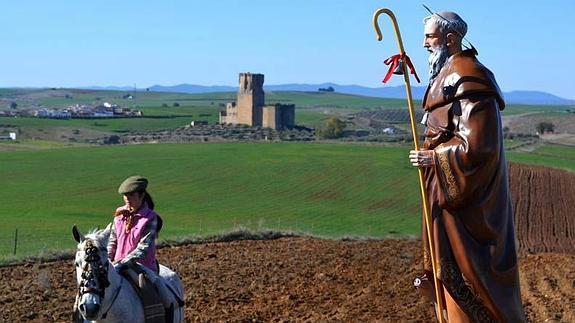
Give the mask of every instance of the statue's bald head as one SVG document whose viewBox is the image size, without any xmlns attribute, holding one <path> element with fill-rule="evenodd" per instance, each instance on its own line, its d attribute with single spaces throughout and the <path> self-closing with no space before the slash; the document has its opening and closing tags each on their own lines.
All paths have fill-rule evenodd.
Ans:
<svg viewBox="0 0 575 323">
<path fill-rule="evenodd" d="M 447 35 L 448 33 L 452 33 L 460 44 L 467 31 L 467 23 L 457 14 L 453 12 L 441 12 L 425 17 L 423 21 L 424 24 L 433 23 L 437 25 L 440 31 L 443 35 Z"/>
</svg>

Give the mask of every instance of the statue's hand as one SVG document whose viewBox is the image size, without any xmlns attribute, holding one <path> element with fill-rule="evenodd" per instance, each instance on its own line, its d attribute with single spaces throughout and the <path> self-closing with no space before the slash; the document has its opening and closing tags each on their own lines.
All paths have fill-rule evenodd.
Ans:
<svg viewBox="0 0 575 323">
<path fill-rule="evenodd" d="M 432 167 L 434 164 L 434 151 L 432 150 L 411 150 L 409 154 L 409 159 L 411 164 L 416 167 L 420 167 L 423 168 L 428 167 Z"/>
</svg>

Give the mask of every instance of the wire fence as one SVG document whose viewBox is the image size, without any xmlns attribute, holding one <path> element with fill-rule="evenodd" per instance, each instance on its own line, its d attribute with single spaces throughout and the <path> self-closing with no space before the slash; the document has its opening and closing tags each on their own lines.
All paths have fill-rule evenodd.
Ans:
<svg viewBox="0 0 575 323">
<path fill-rule="evenodd" d="M 9 234 L 3 234 L 0 238 L 0 260 L 5 261 L 16 260 L 28 257 L 45 257 L 60 252 L 74 248 L 74 244 L 70 234 L 65 240 L 60 233 L 45 233 L 40 230 L 26 229 L 20 228 L 16 228 Z M 7 230 L 2 231 L 7 232 Z"/>
</svg>

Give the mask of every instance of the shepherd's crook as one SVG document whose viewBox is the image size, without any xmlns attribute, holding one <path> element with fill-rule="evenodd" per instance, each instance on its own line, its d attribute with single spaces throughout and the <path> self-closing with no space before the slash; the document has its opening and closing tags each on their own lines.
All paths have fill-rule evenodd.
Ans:
<svg viewBox="0 0 575 323">
<path fill-rule="evenodd" d="M 428 238 L 430 256 L 432 265 L 435 294 L 437 305 L 437 318 L 440 323 L 444 322 L 443 312 L 444 306 L 440 291 L 442 287 L 437 275 L 438 271 L 435 259 L 435 251 L 433 241 L 431 220 L 426 192 L 424 184 L 423 172 L 421 168 L 418 169 L 420 189 L 423 202 L 423 209 L 427 234 Z M 392 20 L 397 40 L 398 47 L 402 58 L 407 57 L 405 53 L 397 21 L 392 11 L 386 8 L 381 8 L 375 11 L 373 18 L 373 23 L 377 36 L 378 42 L 383 39 L 381 31 L 378 24 L 378 17 L 383 13 L 387 14 Z M 400 64 L 403 74 L 406 88 L 409 112 L 415 150 L 420 149 L 416 126 L 411 89 L 409 77 L 406 64 Z"/>
</svg>

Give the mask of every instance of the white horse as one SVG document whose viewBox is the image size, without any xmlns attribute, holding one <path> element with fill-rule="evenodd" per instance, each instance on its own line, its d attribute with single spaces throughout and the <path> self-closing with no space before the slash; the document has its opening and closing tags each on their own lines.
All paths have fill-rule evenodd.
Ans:
<svg viewBox="0 0 575 323">
<path fill-rule="evenodd" d="M 132 284 L 119 274 L 108 258 L 107 247 L 110 231 L 110 226 L 103 230 L 90 232 L 84 236 L 79 232 L 75 225 L 73 231 L 74 238 L 78 243 L 75 261 L 77 281 L 79 288 L 76 297 L 75 307 L 81 315 L 80 320 L 100 322 L 145 322 L 144 308 L 140 299 Z M 174 310 L 173 315 L 173 322 L 182 322 L 184 318 L 183 299 L 183 285 L 177 274 L 165 266 L 160 265 L 160 278 L 170 292 L 164 294 L 164 303 L 172 305 Z"/>
</svg>

